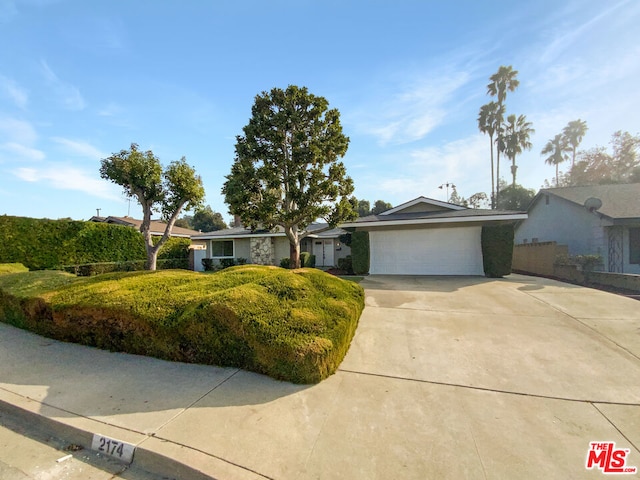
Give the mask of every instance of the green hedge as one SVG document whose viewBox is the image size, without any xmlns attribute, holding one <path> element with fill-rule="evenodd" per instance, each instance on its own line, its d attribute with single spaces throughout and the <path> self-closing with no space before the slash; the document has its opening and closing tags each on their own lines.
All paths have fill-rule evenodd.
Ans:
<svg viewBox="0 0 640 480">
<path fill-rule="evenodd" d="M 132 227 L 102 223 L 67 220 L 54 220 L 7 216 L 3 214 L 0 218 L 0 263 L 21 263 L 31 270 L 52 269 L 61 268 L 66 265 L 78 265 L 91 263 L 136 261 L 146 259 L 143 235 Z M 170 238 L 161 251 L 158 258 L 188 258 L 188 248 L 191 239 L 177 238 Z"/>
<path fill-rule="evenodd" d="M 486 276 L 490 278 L 499 278 L 511 273 L 514 244 L 514 224 L 501 224 L 503 225 L 483 226 L 482 230 L 481 239 L 484 271 Z"/>
<path fill-rule="evenodd" d="M 112 273 L 93 277 L 76 277 L 60 271 L 44 271 L 0 275 L 0 320 L 56 339 L 171 360 L 244 368 L 296 383 L 315 383 L 334 373 L 348 350 L 364 305 L 364 291 L 356 283 L 345 281 L 316 269 L 285 270 L 277 267 L 249 265 L 229 268 L 212 274 L 175 270 L 151 272 Z"/>
<path fill-rule="evenodd" d="M 66 266 L 62 270 L 80 276 L 90 276 L 116 272 L 145 271 L 146 260 L 135 260 L 137 261 L 91 263 L 87 264 Z M 157 270 L 177 269 L 189 269 L 189 262 L 188 258 L 175 258 L 171 259 L 158 259 L 156 266 Z"/>
<path fill-rule="evenodd" d="M 351 252 L 353 272 L 357 275 L 367 274 L 369 272 L 370 262 L 370 256 L 369 233 L 365 231 L 357 231 L 352 233 L 351 244 Z"/>
</svg>

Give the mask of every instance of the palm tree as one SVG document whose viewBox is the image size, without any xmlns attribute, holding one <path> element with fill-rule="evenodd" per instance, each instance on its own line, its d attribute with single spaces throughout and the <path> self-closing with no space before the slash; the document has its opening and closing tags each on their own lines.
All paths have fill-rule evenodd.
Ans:
<svg viewBox="0 0 640 480">
<path fill-rule="evenodd" d="M 511 167 L 511 171 L 513 178 L 512 186 L 516 187 L 516 175 L 517 167 L 515 162 L 516 156 L 520 154 L 524 149 L 528 150 L 532 148 L 532 144 L 530 141 L 530 135 L 535 133 L 531 123 L 527 121 L 525 115 L 517 116 L 512 114 L 507 117 L 507 121 L 504 138 L 504 145 L 505 153 L 512 163 Z"/>
<path fill-rule="evenodd" d="M 567 160 L 568 158 L 566 151 L 571 151 L 566 138 L 563 134 L 558 134 L 551 140 L 549 140 L 541 152 L 541 155 L 549 155 L 544 162 L 550 165 L 555 165 L 556 173 L 556 187 L 559 187 L 559 164 Z"/>
<path fill-rule="evenodd" d="M 506 99 L 507 91 L 513 92 L 519 85 L 519 80 L 516 78 L 519 71 L 513 70 L 512 66 L 500 66 L 497 72 L 490 77 L 490 82 L 487 86 L 487 93 L 492 96 L 497 96 L 498 104 L 504 110 L 504 103 Z M 498 200 L 500 187 L 499 182 L 499 177 L 500 153 L 504 151 L 505 147 L 505 143 L 502 138 L 503 130 L 503 119 L 495 132 L 497 135 L 496 141 L 497 147 L 496 170 L 497 185 L 496 186 L 496 205 Z"/>
<path fill-rule="evenodd" d="M 577 148 L 581 142 L 588 129 L 586 122 L 579 119 L 569 122 L 563 130 L 563 135 L 566 143 L 571 146 L 572 158 L 572 168 L 575 164 L 576 152 Z"/>
<path fill-rule="evenodd" d="M 519 85 L 519 80 L 516 78 L 519 71 L 513 70 L 512 66 L 500 66 L 498 71 L 489 78 L 491 82 L 487 86 L 487 93 L 492 96 L 497 96 L 499 105 L 503 105 L 506 98 L 507 91 L 513 92 Z"/>
<path fill-rule="evenodd" d="M 493 138 L 502 122 L 504 115 L 504 108 L 497 103 L 492 101 L 482 106 L 479 113 L 478 120 L 478 127 L 481 132 L 489 135 L 490 139 L 491 165 L 491 209 L 495 208 L 495 190 L 494 167 L 494 140 Z"/>
</svg>

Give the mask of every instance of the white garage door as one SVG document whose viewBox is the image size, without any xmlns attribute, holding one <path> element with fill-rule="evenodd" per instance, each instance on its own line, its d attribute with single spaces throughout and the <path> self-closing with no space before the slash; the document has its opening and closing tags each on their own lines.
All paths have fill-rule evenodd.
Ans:
<svg viewBox="0 0 640 480">
<path fill-rule="evenodd" d="M 484 275 L 481 246 L 481 227 L 434 228 L 410 230 L 382 231 L 370 231 L 370 274 L 436 275 Z"/>
</svg>

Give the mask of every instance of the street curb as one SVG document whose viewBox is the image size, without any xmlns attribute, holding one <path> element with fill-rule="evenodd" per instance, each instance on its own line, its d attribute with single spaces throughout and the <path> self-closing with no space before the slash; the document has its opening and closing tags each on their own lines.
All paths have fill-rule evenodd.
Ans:
<svg viewBox="0 0 640 480">
<path fill-rule="evenodd" d="M 58 421 L 22 408 L 0 398 L 0 411 L 16 420 L 23 422 L 31 429 L 36 429 L 41 433 L 57 438 L 65 443 L 78 445 L 92 452 L 91 446 L 94 433 Z M 197 480 L 221 480 L 221 477 L 212 477 L 183 463 L 140 446 L 137 445 L 131 466 L 160 477 L 166 477 L 178 480 L 182 479 Z"/>
</svg>

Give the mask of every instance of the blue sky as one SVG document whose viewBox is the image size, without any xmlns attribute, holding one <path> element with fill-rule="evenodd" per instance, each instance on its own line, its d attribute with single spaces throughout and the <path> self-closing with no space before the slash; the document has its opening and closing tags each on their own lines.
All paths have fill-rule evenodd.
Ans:
<svg viewBox="0 0 640 480">
<path fill-rule="evenodd" d="M 372 201 L 382 199 L 396 205 L 421 195 L 444 200 L 443 183 L 453 182 L 462 196 L 490 190 L 489 139 L 477 130 L 478 108 L 491 99 L 486 94 L 487 79 L 503 64 L 519 70 L 520 87 L 506 99 L 508 113 L 525 114 L 536 130 L 532 150 L 518 157 L 518 182 L 536 190 L 555 173 L 539 153 L 547 142 L 571 120 L 584 119 L 590 126 L 581 148 L 607 144 L 614 130 L 640 131 L 640 1 L 628 0 L 606 2 L 601 0 L 471 1 L 236 0 L 230 1 L 91 0 L 0 0 L 0 164 L 0 214 L 34 217 L 88 219 L 100 208 L 102 215 L 141 215 L 135 201 L 129 204 L 118 187 L 99 178 L 100 159 L 136 143 L 153 151 L 165 164 L 184 156 L 204 180 L 207 204 L 229 218 L 220 190 L 233 162 L 235 138 L 247 123 L 255 96 L 274 87 L 305 86 L 338 109 L 351 146 L 343 160 L 356 186 L 355 196 Z M 508 180 L 508 165 L 500 167 Z"/>
</svg>

